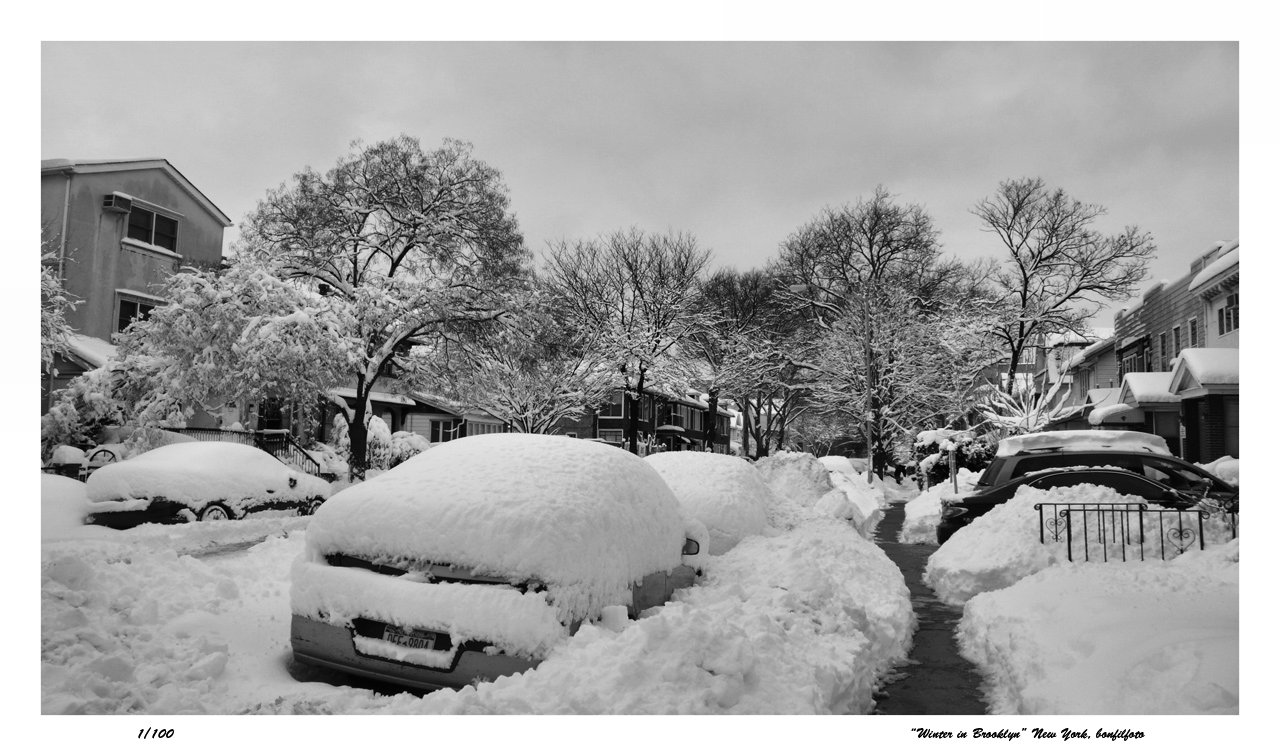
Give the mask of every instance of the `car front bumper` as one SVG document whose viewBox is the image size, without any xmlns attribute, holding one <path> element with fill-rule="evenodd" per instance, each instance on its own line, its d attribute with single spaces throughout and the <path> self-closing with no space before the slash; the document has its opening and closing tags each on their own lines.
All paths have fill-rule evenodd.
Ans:
<svg viewBox="0 0 1280 756">
<path fill-rule="evenodd" d="M 356 676 L 416 689 L 431 690 L 447 687 L 456 688 L 475 682 L 523 672 L 537 665 L 536 660 L 503 654 L 486 654 L 478 643 L 467 643 L 453 655 L 452 665 L 448 669 L 422 666 L 361 653 L 355 646 L 352 629 L 294 614 L 291 623 L 291 642 L 294 658 L 300 662 L 333 669 Z"/>
</svg>

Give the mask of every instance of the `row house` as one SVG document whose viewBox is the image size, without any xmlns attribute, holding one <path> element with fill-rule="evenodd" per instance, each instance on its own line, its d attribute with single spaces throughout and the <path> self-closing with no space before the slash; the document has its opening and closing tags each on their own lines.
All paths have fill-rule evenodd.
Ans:
<svg viewBox="0 0 1280 756">
<path fill-rule="evenodd" d="M 217 269 L 222 260 L 223 235 L 232 222 L 209 198 L 164 158 L 119 160 L 80 160 L 54 159 L 41 161 L 41 216 L 42 250 L 56 252 L 56 271 L 71 299 L 80 303 L 67 314 L 67 322 L 76 333 L 71 340 L 71 354 L 61 355 L 42 379 L 42 413 L 48 410 L 49 394 L 64 387 L 74 377 L 102 365 L 115 354 L 115 337 L 136 318 L 145 318 L 153 308 L 164 303 L 161 292 L 165 281 L 182 267 Z"/>
<path fill-rule="evenodd" d="M 1089 416 L 1094 407 L 1111 405 L 1119 401 L 1120 381 L 1114 345 L 1116 340 L 1113 334 L 1102 338 L 1098 338 L 1083 346 L 1073 349 L 1059 368 L 1062 379 L 1062 412 L 1048 429 L 1061 430 L 1081 430 L 1090 428 Z"/>
<path fill-rule="evenodd" d="M 626 402 L 624 390 L 617 390 L 606 403 L 574 421 L 563 421 L 557 428 L 558 432 L 570 437 L 588 438 L 626 449 L 625 433 L 634 406 L 638 411 L 639 445 L 643 454 L 658 451 L 703 450 L 730 454 L 732 412 L 722 406 L 715 407 L 715 422 L 709 424 L 710 408 L 704 395 L 691 391 L 680 394 L 665 393 L 654 389 L 645 389 L 637 402 Z"/>
<path fill-rule="evenodd" d="M 1119 395 L 1111 405 L 1095 407 L 1090 414 L 1092 425 L 1142 430 L 1160 435 L 1186 460 L 1206 463 L 1224 455 L 1239 457 L 1239 242 L 1217 242 L 1192 263 L 1187 274 L 1173 282 L 1160 282 L 1144 293 L 1139 306 L 1118 312 L 1115 319 L 1116 356 L 1121 382 Z"/>
</svg>

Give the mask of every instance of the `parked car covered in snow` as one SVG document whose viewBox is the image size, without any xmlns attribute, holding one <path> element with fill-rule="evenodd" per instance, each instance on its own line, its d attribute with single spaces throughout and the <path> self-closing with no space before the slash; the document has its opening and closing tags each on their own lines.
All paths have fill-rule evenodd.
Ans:
<svg viewBox="0 0 1280 756">
<path fill-rule="evenodd" d="M 941 518 L 937 527 L 938 544 L 942 544 L 959 529 L 1011 498 L 1024 486 L 1045 490 L 1088 483 L 1107 487 L 1120 493 L 1141 496 L 1157 506 L 1184 509 L 1206 500 L 1211 508 L 1235 512 L 1238 506 L 1239 489 L 1198 466 L 1171 455 L 1162 438 L 1149 434 L 1125 431 L 1064 431 L 1014 437 L 1001 442 L 996 458 L 979 479 L 972 492 L 961 496 L 944 496 Z"/>
<path fill-rule="evenodd" d="M 613 447 L 563 437 L 522 434 L 488 434 L 437 445 L 377 477 L 335 494 L 308 525 L 306 557 L 295 564 L 292 576 L 292 647 L 295 660 L 414 688 L 459 686 L 529 669 L 583 623 L 625 606 L 630 617 L 667 601 L 675 590 L 693 584 L 707 529 L 687 518 L 661 476 L 640 458 Z"/>
<path fill-rule="evenodd" d="M 689 516 L 702 522 L 708 529 L 710 555 L 723 554 L 745 537 L 763 532 L 767 526 L 767 512 L 777 499 L 763 476 L 745 459 L 726 455 L 695 451 L 675 451 L 649 455 L 643 459 L 662 476 Z"/>
<path fill-rule="evenodd" d="M 310 514 L 326 499 L 332 489 L 327 481 L 290 468 L 265 451 L 240 443 L 194 441 L 160 447 L 131 458 L 106 465 L 92 473 L 87 481 L 90 523 L 115 527 L 129 527 L 146 522 L 175 523 L 203 520 L 237 519 L 258 513 L 283 512 Z"/>
</svg>

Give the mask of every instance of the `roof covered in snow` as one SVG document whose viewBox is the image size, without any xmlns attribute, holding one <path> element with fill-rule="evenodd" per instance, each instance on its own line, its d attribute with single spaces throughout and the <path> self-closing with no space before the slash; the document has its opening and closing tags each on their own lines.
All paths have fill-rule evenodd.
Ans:
<svg viewBox="0 0 1280 756">
<path fill-rule="evenodd" d="M 1065 365 L 1064 370 L 1069 370 L 1083 363 L 1087 360 L 1095 357 L 1107 349 L 1114 347 L 1115 341 L 1114 335 L 1108 335 L 1082 349 L 1071 357 Z"/>
<path fill-rule="evenodd" d="M 1145 412 L 1131 404 L 1123 403 L 1114 403 L 1093 409 L 1088 416 L 1088 422 L 1092 425 L 1100 425 L 1104 423 L 1135 423 L 1142 422 L 1145 418 Z"/>
<path fill-rule="evenodd" d="M 1191 348 L 1182 350 L 1175 362 L 1172 374 L 1171 389 L 1183 398 L 1199 396 L 1209 393 L 1237 393 L 1240 378 L 1239 363 L 1239 350 L 1235 348 Z"/>
<path fill-rule="evenodd" d="M 95 368 L 101 367 L 116 357 L 117 349 L 116 345 L 102 339 L 76 333 L 68 336 L 68 344 L 72 355 L 88 363 Z"/>
<path fill-rule="evenodd" d="M 1097 407 L 1119 402 L 1119 387 L 1109 387 L 1107 388 L 1100 388 L 1090 389 L 1087 394 L 1088 405 Z"/>
<path fill-rule="evenodd" d="M 1164 403 L 1176 403 L 1180 401 L 1179 397 L 1170 390 L 1173 372 L 1129 372 L 1123 377 L 1118 401 L 1137 406 Z"/>
<path fill-rule="evenodd" d="M 1188 291 L 1194 291 L 1209 283 L 1219 276 L 1229 271 L 1233 268 L 1238 268 L 1239 262 L 1239 240 L 1228 242 L 1221 242 L 1219 248 L 1223 251 L 1219 257 L 1204 268 L 1192 279 L 1188 287 Z"/>
</svg>

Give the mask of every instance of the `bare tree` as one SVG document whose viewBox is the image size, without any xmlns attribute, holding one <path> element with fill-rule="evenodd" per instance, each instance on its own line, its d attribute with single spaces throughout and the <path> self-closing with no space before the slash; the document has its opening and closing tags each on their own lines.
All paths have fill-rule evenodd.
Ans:
<svg viewBox="0 0 1280 756">
<path fill-rule="evenodd" d="M 1009 365 L 1006 393 L 1015 393 L 1014 377 L 1023 352 L 1038 337 L 1051 333 L 1082 333 L 1088 320 L 1107 302 L 1131 298 L 1144 277 L 1156 248 L 1150 234 L 1130 225 L 1116 235 L 1104 236 L 1092 226 L 1106 211 L 1104 207 L 1071 198 L 1061 189 L 1048 190 L 1040 177 L 1002 181 L 996 194 L 979 202 L 973 210 L 987 231 L 994 233 L 1003 249 L 1004 265 L 994 277 L 1008 314 L 996 333 L 1007 350 Z"/>
<path fill-rule="evenodd" d="M 818 217 L 795 232 L 782 245 L 779 265 L 787 285 L 780 297 L 790 306 L 808 313 L 819 331 L 830 332 L 838 325 L 843 335 L 853 337 L 852 327 L 859 329 L 856 339 L 844 338 L 839 343 L 858 347 L 857 354 L 846 354 L 847 380 L 837 381 L 850 400 L 859 399 L 862 408 L 842 407 L 843 411 L 862 418 L 870 456 L 884 456 L 886 444 L 883 408 L 889 393 L 881 386 L 884 373 L 901 356 L 880 348 L 886 343 L 879 331 L 896 328 L 895 320 L 905 313 L 881 310 L 888 292 L 907 291 L 920 292 L 924 283 L 935 284 L 945 278 L 928 274 L 937 266 L 941 254 L 932 220 L 921 206 L 898 204 L 885 188 L 878 186 L 871 198 L 836 209 L 825 208 Z"/>
<path fill-rule="evenodd" d="M 599 335 L 600 361 L 614 366 L 617 383 L 624 391 L 629 408 L 625 437 L 632 453 L 638 452 L 640 395 L 647 386 L 659 384 L 684 388 L 694 378 L 693 365 L 677 346 L 704 327 L 705 320 L 694 305 L 696 292 L 710 255 L 688 234 L 646 234 L 633 228 L 596 239 L 553 244 L 546 258 L 546 279 L 548 287 L 572 316 L 574 328 Z"/>
</svg>

